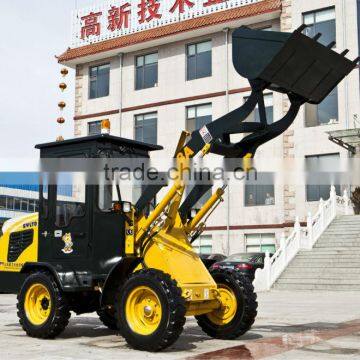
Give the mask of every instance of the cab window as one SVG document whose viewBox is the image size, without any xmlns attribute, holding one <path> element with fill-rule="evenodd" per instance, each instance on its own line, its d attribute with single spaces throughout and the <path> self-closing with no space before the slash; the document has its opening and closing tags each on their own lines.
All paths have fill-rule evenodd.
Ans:
<svg viewBox="0 0 360 360">
<path fill-rule="evenodd" d="M 74 179 L 64 176 L 62 176 L 61 180 L 57 182 L 56 201 L 56 216 L 55 225 L 58 227 L 65 227 L 69 225 L 72 219 L 77 217 L 81 217 L 85 215 L 86 188 L 85 183 L 82 179 Z"/>
</svg>

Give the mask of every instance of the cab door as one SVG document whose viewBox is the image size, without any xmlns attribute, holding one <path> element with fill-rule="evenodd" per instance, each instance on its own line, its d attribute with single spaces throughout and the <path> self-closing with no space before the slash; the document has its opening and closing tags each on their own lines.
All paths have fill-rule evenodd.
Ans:
<svg viewBox="0 0 360 360">
<path fill-rule="evenodd" d="M 52 244 L 52 257 L 55 259 L 78 258 L 85 259 L 89 257 L 90 217 L 89 201 L 86 200 L 89 198 L 89 186 L 78 182 L 76 184 L 66 185 L 57 184 L 56 189 L 56 195 L 54 221 L 53 231 L 51 235 L 53 239 Z"/>
<path fill-rule="evenodd" d="M 74 258 L 81 259 L 85 259 L 89 257 L 89 241 L 90 213 L 89 205 L 87 199 L 89 196 L 89 187 L 84 184 L 76 184 L 67 182 L 67 184 L 63 184 L 59 183 L 55 185 L 41 186 L 40 203 L 39 230 L 39 261 L 44 262 L 64 260 Z"/>
</svg>

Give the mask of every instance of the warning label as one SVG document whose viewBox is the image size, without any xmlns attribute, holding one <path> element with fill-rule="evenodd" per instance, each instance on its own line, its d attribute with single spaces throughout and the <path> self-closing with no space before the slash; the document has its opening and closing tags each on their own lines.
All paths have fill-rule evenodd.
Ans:
<svg viewBox="0 0 360 360">
<path fill-rule="evenodd" d="M 205 126 L 203 126 L 199 131 L 200 134 L 202 138 L 205 143 L 210 143 L 212 140 L 213 139 L 207 127 Z"/>
</svg>

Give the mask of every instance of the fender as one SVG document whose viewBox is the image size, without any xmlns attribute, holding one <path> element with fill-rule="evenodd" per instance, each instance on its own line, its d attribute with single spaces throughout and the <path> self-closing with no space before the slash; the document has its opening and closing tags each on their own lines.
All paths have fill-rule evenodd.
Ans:
<svg viewBox="0 0 360 360">
<path fill-rule="evenodd" d="M 40 262 L 26 262 L 19 273 L 26 274 L 32 272 L 36 270 L 44 269 L 50 272 L 61 289 L 65 292 L 81 291 L 85 291 L 92 290 L 92 274 L 89 272 L 57 271 L 52 264 L 48 263 Z"/>
<path fill-rule="evenodd" d="M 108 275 L 104 283 L 103 289 L 100 301 L 101 307 L 109 305 L 113 305 L 114 301 L 114 294 L 120 285 L 124 283 L 129 274 L 133 272 L 137 266 L 142 262 L 142 258 L 136 257 L 123 257 L 113 266 Z"/>
</svg>

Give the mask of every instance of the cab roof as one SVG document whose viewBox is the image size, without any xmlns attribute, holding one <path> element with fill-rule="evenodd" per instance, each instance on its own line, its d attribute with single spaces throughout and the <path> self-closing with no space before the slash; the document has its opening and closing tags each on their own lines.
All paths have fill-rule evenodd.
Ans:
<svg viewBox="0 0 360 360">
<path fill-rule="evenodd" d="M 101 134 L 97 135 L 76 138 L 60 141 L 45 143 L 36 145 L 35 148 L 40 150 L 53 148 L 54 149 L 60 149 L 63 147 L 71 145 L 90 144 L 96 142 L 100 144 L 110 144 L 119 146 L 124 145 L 130 146 L 134 148 L 138 148 L 140 150 L 149 151 L 153 151 L 162 150 L 163 148 L 162 146 L 145 143 L 129 139 L 106 134 Z"/>
</svg>

